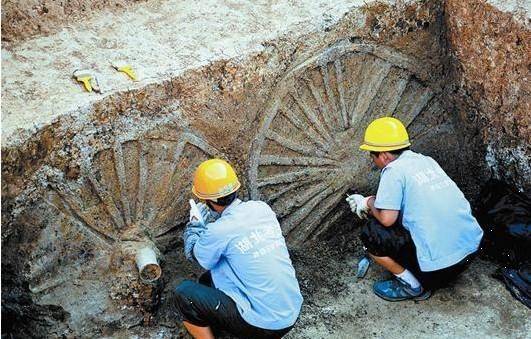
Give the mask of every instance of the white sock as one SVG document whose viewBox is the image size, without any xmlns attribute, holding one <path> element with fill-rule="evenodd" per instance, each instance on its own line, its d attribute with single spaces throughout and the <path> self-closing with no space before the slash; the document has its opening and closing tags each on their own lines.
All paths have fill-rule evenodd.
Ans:
<svg viewBox="0 0 531 339">
<path fill-rule="evenodd" d="M 420 282 L 419 282 L 411 272 L 406 269 L 402 272 L 403 273 L 397 274 L 394 275 L 400 278 L 407 283 L 414 289 L 415 289 L 421 286 Z"/>
</svg>

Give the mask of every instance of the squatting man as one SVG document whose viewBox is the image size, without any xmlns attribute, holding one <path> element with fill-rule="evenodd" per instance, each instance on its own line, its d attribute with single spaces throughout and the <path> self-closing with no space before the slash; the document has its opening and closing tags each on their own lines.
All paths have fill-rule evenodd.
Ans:
<svg viewBox="0 0 531 339">
<path fill-rule="evenodd" d="M 225 161 L 218 159 L 211 159 L 200 164 L 194 175 L 192 191 L 195 196 L 205 202 L 196 204 L 191 200 L 190 220 L 183 233 L 184 249 L 186 258 L 197 263 L 207 270 L 197 282 L 186 280 L 176 287 L 173 300 L 175 308 L 185 327 L 194 338 L 214 338 L 214 330 L 224 330 L 243 338 L 280 338 L 292 328 L 298 317 L 303 300 L 282 232 L 274 212 L 266 203 L 259 201 L 241 201 L 237 196 L 240 183 L 232 167 Z"/>
<path fill-rule="evenodd" d="M 379 184 L 376 196 L 365 197 L 358 194 L 350 195 L 347 200 L 353 212 L 361 218 L 371 217 L 361 230 L 360 237 L 364 246 L 374 261 L 392 273 L 395 277 L 391 280 L 376 282 L 372 289 L 376 295 L 388 301 L 398 301 L 410 299 L 421 300 L 429 298 L 432 291 L 448 284 L 465 270 L 478 248 L 484 232 L 472 215 L 470 205 L 458 187 L 432 158 L 409 150 L 409 136 L 403 124 L 395 118 L 386 117 L 374 120 L 367 128 L 361 150 L 368 151 L 373 162 L 381 171 Z"/>
<path fill-rule="evenodd" d="M 222 159 L 212 159 L 202 163 L 195 172 L 192 193 L 205 203 L 191 203 L 190 219 L 183 234 L 185 256 L 207 270 L 197 282 L 186 280 L 176 287 L 174 301 L 175 309 L 189 332 L 195 338 L 214 338 L 213 329 L 222 329 L 243 338 L 280 338 L 292 328 L 299 315 L 303 299 L 276 215 L 266 203 L 259 201 L 242 202 L 237 196 L 240 183 L 232 167 Z M 361 230 L 361 240 L 374 261 L 393 273 L 395 278 L 373 284 L 375 294 L 389 301 L 428 299 L 432 291 L 452 281 L 467 267 L 478 248 L 483 232 L 472 215 L 470 205 L 456 185 L 433 159 L 410 150 L 409 136 L 403 124 L 397 119 L 387 117 L 374 120 L 366 129 L 364 142 L 359 149 L 369 151 L 373 162 L 382 171 L 376 196 L 350 195 L 347 200 L 353 212 L 361 218 L 371 217 Z"/>
</svg>

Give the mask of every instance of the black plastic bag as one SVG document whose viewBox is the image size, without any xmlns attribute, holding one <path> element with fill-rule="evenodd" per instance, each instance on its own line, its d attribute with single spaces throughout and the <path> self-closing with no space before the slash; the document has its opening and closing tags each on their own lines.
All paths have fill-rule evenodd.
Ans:
<svg viewBox="0 0 531 339">
<path fill-rule="evenodd" d="M 528 267 L 517 270 L 518 269 L 506 268 L 501 270 L 501 276 L 494 276 L 498 278 L 503 281 L 506 287 L 515 298 L 531 309 L 531 271 Z"/>
<path fill-rule="evenodd" d="M 531 309 L 531 195 L 527 193 L 521 193 L 511 188 L 501 181 L 491 180 L 482 189 L 476 216 L 485 233 L 482 245 L 482 251 L 488 258 L 504 265 L 494 276 L 504 282 L 506 287 L 514 297 Z"/>
<path fill-rule="evenodd" d="M 489 258 L 511 268 L 527 267 L 531 262 L 531 194 L 519 192 L 500 181 L 496 180 L 491 180 L 482 188 L 478 206 L 475 214 L 478 220 L 485 233 L 482 246 L 483 253 Z"/>
</svg>

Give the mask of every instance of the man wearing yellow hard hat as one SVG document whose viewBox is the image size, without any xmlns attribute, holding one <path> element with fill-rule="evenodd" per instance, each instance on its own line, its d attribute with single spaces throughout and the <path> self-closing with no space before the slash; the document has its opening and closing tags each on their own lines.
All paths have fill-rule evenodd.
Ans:
<svg viewBox="0 0 531 339">
<path fill-rule="evenodd" d="M 376 195 L 367 197 L 357 194 L 349 196 L 347 200 L 353 212 L 361 218 L 371 216 L 368 221 L 362 228 L 360 237 L 368 252 L 375 262 L 395 275 L 391 280 L 376 282 L 373 287 L 374 293 L 385 300 L 396 301 L 411 299 L 422 300 L 429 298 L 431 291 L 444 286 L 458 276 L 467 266 L 479 246 L 483 232 L 476 220 L 472 215 L 470 205 L 456 184 L 452 181 L 435 160 L 430 157 L 411 151 L 408 133 L 400 121 L 390 116 L 374 120 L 367 128 L 361 150 L 368 151 L 374 164 L 381 169 L 380 181 Z"/>
<path fill-rule="evenodd" d="M 226 162 L 220 159 L 211 159 L 200 164 L 195 173 L 192 190 L 195 196 L 205 202 L 197 204 L 191 199 L 190 221 L 183 234 L 185 256 L 190 260 L 196 262 L 208 271 L 200 277 L 199 282 L 185 280 L 175 290 L 174 304 L 186 328 L 194 338 L 214 338 L 212 328 L 224 330 L 242 338 L 280 338 L 292 328 L 298 317 L 302 303 L 302 297 L 281 229 L 274 212 L 266 203 L 259 201 L 241 201 L 237 196 L 240 183 L 232 167 Z"/>
</svg>

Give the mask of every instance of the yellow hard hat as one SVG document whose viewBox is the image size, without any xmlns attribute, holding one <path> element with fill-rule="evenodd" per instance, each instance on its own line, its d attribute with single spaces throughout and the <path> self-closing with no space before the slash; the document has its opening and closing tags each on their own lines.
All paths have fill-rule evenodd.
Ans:
<svg viewBox="0 0 531 339">
<path fill-rule="evenodd" d="M 240 188 L 240 183 L 233 169 L 226 161 L 219 159 L 211 159 L 201 163 L 196 170 L 194 177 L 192 191 L 194 195 L 201 199 L 210 200 L 214 200 L 228 195 L 236 191 Z"/>
<path fill-rule="evenodd" d="M 384 117 L 375 120 L 369 124 L 365 132 L 364 142 L 360 147 L 361 150 L 380 152 L 390 151 L 405 148 L 411 145 L 408 134 L 405 127 L 398 119 L 390 117 Z"/>
</svg>

